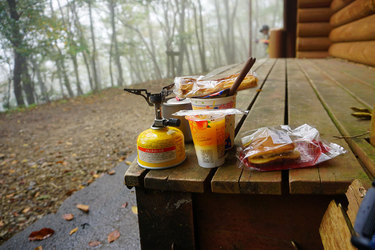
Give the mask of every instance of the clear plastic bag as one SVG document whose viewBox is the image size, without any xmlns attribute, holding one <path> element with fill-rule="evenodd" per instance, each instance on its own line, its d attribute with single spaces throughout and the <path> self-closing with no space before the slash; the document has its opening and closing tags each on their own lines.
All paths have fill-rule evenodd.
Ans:
<svg viewBox="0 0 375 250">
<path fill-rule="evenodd" d="M 238 76 L 244 64 L 235 64 L 219 68 L 209 73 L 205 76 L 192 76 L 176 77 L 174 80 L 174 92 L 178 98 L 202 97 L 228 89 L 231 87 Z M 238 88 L 237 91 L 257 86 L 258 79 L 254 71 L 250 71 L 245 77 L 241 84 Z"/>
<path fill-rule="evenodd" d="M 317 129 L 309 125 L 305 124 L 293 129 L 286 125 L 283 125 L 278 128 L 273 128 L 263 127 L 254 131 L 250 131 L 247 135 L 241 138 L 241 146 L 237 152 L 237 157 L 240 161 L 240 167 L 245 167 L 262 171 L 266 171 L 292 169 L 297 168 L 310 167 L 333 158 L 341 154 L 346 153 L 345 149 L 337 144 L 333 143 L 328 143 L 322 140 Z"/>
</svg>

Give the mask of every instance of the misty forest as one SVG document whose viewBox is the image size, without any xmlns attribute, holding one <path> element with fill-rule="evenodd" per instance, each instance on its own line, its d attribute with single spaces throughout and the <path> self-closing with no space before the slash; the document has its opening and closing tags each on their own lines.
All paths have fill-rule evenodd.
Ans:
<svg viewBox="0 0 375 250">
<path fill-rule="evenodd" d="M 244 62 L 250 55 L 258 59 L 267 57 L 267 46 L 259 41 L 266 37 L 260 31 L 264 25 L 280 29 L 283 25 L 283 2 L 278 0 L 77 0 L 0 0 L 0 186 L 1 205 L 0 210 L 0 245 L 47 214 L 55 213 L 67 198 L 105 176 L 122 179 L 124 166 L 131 164 L 130 157 L 136 153 L 136 137 L 151 125 L 155 117 L 153 108 L 148 106 L 143 98 L 124 92 L 122 88 L 145 88 L 153 93 L 159 92 L 163 86 L 170 85 L 176 76 L 205 74 L 221 66 Z M 137 204 L 131 200 L 123 200 L 130 206 L 121 208 L 124 213 Z M 122 190 L 123 182 L 115 185 Z"/>
<path fill-rule="evenodd" d="M 280 28 L 282 24 L 282 1 L 274 0 L 212 0 L 206 1 L 196 0 L 56 0 L 9 0 L 0 2 L 0 111 L 21 106 L 29 106 L 64 98 L 68 98 L 98 91 L 105 88 L 132 85 L 137 83 L 183 75 L 192 75 L 207 72 L 220 66 L 244 61 L 249 54 L 250 43 L 252 56 L 259 58 L 267 56 L 264 45 L 256 42 L 263 35 L 258 31 L 265 23 L 272 28 Z"/>
</svg>

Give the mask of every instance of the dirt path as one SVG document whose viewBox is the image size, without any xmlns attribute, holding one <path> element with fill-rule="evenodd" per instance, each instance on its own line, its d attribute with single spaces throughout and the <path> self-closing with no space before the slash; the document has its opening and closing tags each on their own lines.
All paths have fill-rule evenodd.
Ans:
<svg viewBox="0 0 375 250">
<path fill-rule="evenodd" d="M 152 124 L 154 111 L 152 107 L 148 106 L 142 97 L 128 94 L 119 89 L 108 89 L 94 95 L 55 102 L 39 106 L 31 110 L 26 111 L 0 115 L 0 195 L 1 199 L 0 226 L 0 244 L 17 232 L 23 229 L 46 214 L 55 212 L 62 202 L 75 191 L 83 188 L 114 167 L 119 161 L 123 161 L 127 155 L 135 152 L 137 135 Z M 136 88 L 147 88 L 154 92 L 160 91 L 162 86 L 167 85 L 170 81 L 166 81 L 137 85 Z"/>
</svg>

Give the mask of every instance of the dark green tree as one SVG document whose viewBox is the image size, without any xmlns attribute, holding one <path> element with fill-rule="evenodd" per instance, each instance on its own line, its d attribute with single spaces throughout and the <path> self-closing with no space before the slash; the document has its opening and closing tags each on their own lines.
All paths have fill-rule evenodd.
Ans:
<svg viewBox="0 0 375 250">
<path fill-rule="evenodd" d="M 33 41 L 38 37 L 40 28 L 43 24 L 44 16 L 44 2 L 40 0 L 7 0 L 5 1 L 0 1 L 0 33 L 2 38 L 7 41 L 6 45 L 13 50 L 14 57 L 13 76 L 13 80 L 14 92 L 16 99 L 18 105 L 25 105 L 23 94 L 25 94 L 28 105 L 35 103 L 34 92 L 34 88 L 28 69 L 28 58 L 31 53 L 32 55 L 35 44 Z"/>
</svg>

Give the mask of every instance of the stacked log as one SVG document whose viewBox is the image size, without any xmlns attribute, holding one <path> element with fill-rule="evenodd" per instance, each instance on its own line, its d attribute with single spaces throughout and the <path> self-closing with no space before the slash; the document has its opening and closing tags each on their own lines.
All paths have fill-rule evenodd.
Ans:
<svg viewBox="0 0 375 250">
<path fill-rule="evenodd" d="M 333 27 L 337 27 L 351 22 L 365 17 L 374 13 L 375 13 L 375 0 L 356 0 L 344 8 L 332 15 L 331 20 L 330 18 L 330 23 Z"/>
<path fill-rule="evenodd" d="M 332 11 L 335 12 L 336 12 L 341 9 L 345 7 L 347 5 L 354 1 L 355 0 L 332 0 L 331 6 L 330 6 Z"/>
<path fill-rule="evenodd" d="M 330 33 L 329 37 L 332 43 L 329 52 L 330 55 L 365 64 L 375 66 L 375 0 L 359 0 L 351 1 L 345 0 L 332 0 L 331 9 L 336 12 L 331 16 L 330 21 L 331 26 L 334 27 Z"/>
<path fill-rule="evenodd" d="M 328 37 L 331 30 L 331 26 L 329 22 L 332 12 L 331 7 L 330 9 L 331 0 L 298 0 L 297 21 L 297 29 L 296 52 L 297 58 L 323 58 L 328 56 L 328 49 L 331 43 Z"/>
</svg>

